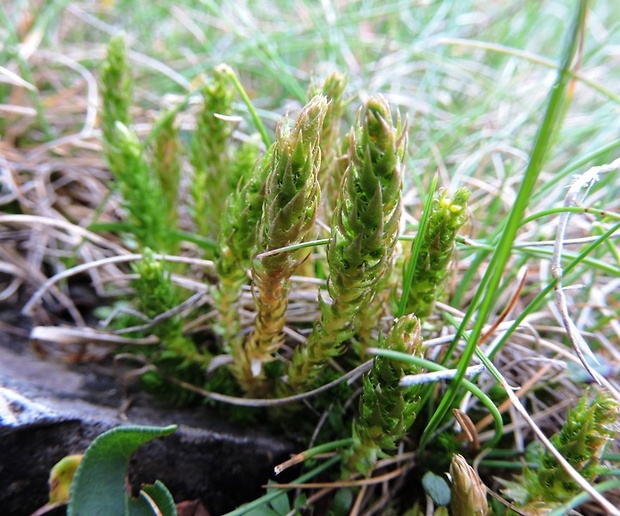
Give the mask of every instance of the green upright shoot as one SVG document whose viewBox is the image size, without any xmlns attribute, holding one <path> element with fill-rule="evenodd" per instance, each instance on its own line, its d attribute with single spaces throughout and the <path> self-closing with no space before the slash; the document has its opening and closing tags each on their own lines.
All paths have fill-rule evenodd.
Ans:
<svg viewBox="0 0 620 516">
<path fill-rule="evenodd" d="M 389 105 L 383 97 L 373 97 L 368 100 L 359 114 L 355 131 L 351 132 L 349 161 L 332 220 L 331 239 L 328 245 L 327 256 L 330 271 L 327 287 L 331 302 L 320 299 L 320 316 L 308 338 L 307 344 L 297 347 L 288 371 L 288 385 L 295 391 L 315 382 L 328 361 L 343 352 L 345 341 L 354 335 L 375 293 L 376 286 L 389 267 L 397 240 L 401 213 L 402 162 L 407 142 L 406 132 L 399 121 L 394 125 Z"/>
<path fill-rule="evenodd" d="M 291 129 L 286 122 L 279 124 L 275 141 L 268 155 L 268 173 L 266 181 L 262 218 L 258 230 L 258 250 L 271 251 L 309 239 L 312 235 L 320 199 L 320 191 L 317 178 L 320 162 L 319 136 L 327 108 L 326 98 L 318 94 L 304 107 Z M 296 251 L 273 254 L 253 260 L 252 274 L 256 312 L 254 329 L 246 342 L 233 367 L 237 379 L 246 392 L 258 394 L 266 389 L 264 364 L 274 360 L 274 354 L 283 344 L 283 332 L 291 276 L 308 255 L 307 248 Z"/>
<path fill-rule="evenodd" d="M 213 293 L 214 301 L 220 317 L 214 328 L 223 337 L 225 347 L 231 346 L 241 327 L 239 308 L 239 300 L 242 286 L 250 280 L 248 272 L 251 268 L 253 255 L 256 251 L 257 228 L 261 220 L 265 190 L 265 182 L 269 169 L 271 153 L 267 154 L 263 161 L 259 160 L 259 141 L 255 138 L 246 142 L 237 150 L 233 165 L 239 169 L 237 173 L 241 177 L 235 190 L 227 200 L 221 221 L 220 240 L 220 249 L 216 264 L 219 282 Z"/>
<path fill-rule="evenodd" d="M 191 188 L 193 207 L 192 213 L 197 233 L 203 237 L 217 238 L 219 234 L 219 222 L 223 214 L 225 200 L 235 187 L 237 178 L 231 178 L 230 167 L 231 158 L 229 142 L 234 128 L 229 118 L 232 113 L 232 103 L 234 96 L 234 91 L 229 85 L 228 77 L 225 72 L 225 67 L 216 67 L 202 89 L 203 104 L 196 120 L 196 128 L 192 136 L 190 148 L 190 160 L 194 173 Z"/>
<path fill-rule="evenodd" d="M 418 366 L 376 356 L 372 369 L 363 379 L 363 389 L 359 402 L 359 415 L 352 425 L 353 445 L 343 451 L 343 463 L 345 474 L 358 472 L 365 476 L 370 476 L 378 459 L 386 457 L 388 452 L 395 450 L 399 441 L 404 437 L 415 420 L 420 407 L 419 385 L 402 388 L 398 383 L 403 376 L 422 372 Z M 379 340 L 379 347 L 419 357 L 424 356 L 424 347 L 420 333 L 420 322 L 414 315 L 407 315 L 395 321 L 393 327 L 386 337 Z"/>
<path fill-rule="evenodd" d="M 456 235 L 467 219 L 467 201 L 470 194 L 466 188 L 459 188 L 450 200 L 447 196 L 445 190 L 440 190 L 438 194 L 432 203 L 429 218 L 422 234 L 418 234 L 415 238 L 422 240 L 407 298 L 405 313 L 413 313 L 421 319 L 425 319 L 432 313 L 436 300 L 441 294 L 449 268 L 449 264 L 454 255 Z"/>
</svg>

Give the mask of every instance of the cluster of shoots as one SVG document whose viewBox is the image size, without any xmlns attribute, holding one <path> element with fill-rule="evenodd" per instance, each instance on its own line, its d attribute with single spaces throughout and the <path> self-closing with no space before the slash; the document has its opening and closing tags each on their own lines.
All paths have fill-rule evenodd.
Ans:
<svg viewBox="0 0 620 516">
<path fill-rule="evenodd" d="M 363 360 L 365 347 L 376 344 L 380 332 L 368 333 L 360 342 L 360 327 L 374 316 L 376 300 L 389 291 L 387 278 L 401 274 L 394 266 L 402 212 L 401 194 L 407 143 L 407 126 L 380 95 L 368 98 L 359 109 L 352 129 L 342 136 L 347 78 L 336 71 L 310 87 L 308 102 L 291 123 L 286 117 L 277 124 L 274 142 L 263 151 L 257 137 L 246 137 L 243 143 L 233 139 L 233 72 L 225 64 L 215 68 L 200 90 L 202 106 L 196 116 L 196 126 L 186 149 L 180 142 L 173 112 L 165 112 L 144 144 L 132 130 L 129 108 L 134 104 L 124 40 L 121 35 L 112 39 L 101 72 L 103 99 L 102 119 L 104 148 L 128 221 L 119 227 L 138 250 L 145 252 L 145 263 L 135 268 L 140 277 L 136 282 L 138 307 L 149 320 L 155 316 L 152 299 L 161 312 L 172 308 L 162 302 L 159 287 L 142 276 L 154 268 L 153 254 L 178 251 L 179 192 L 183 151 L 193 171 L 189 188 L 194 234 L 212 243 L 202 256 L 213 257 L 218 278 L 210 293 L 218 317 L 212 325 L 223 352 L 231 356 L 230 370 L 243 391 L 250 397 L 293 394 L 321 384 L 323 372 L 344 353 Z M 465 220 L 467 192 L 460 189 L 450 202 L 443 192 L 436 200 L 420 256 L 408 300 L 417 316 L 416 289 L 424 285 L 424 299 L 435 299 L 445 277 L 454 248 L 455 233 Z M 326 287 L 317 294 L 318 314 L 309 334 L 287 357 L 283 352 L 288 304 L 293 274 L 323 273 Z M 241 312 L 244 291 L 248 286 L 252 295 L 254 318 L 248 332 L 243 330 Z M 317 218 L 330 228 L 327 246 L 312 254 L 312 246 L 303 246 L 318 236 Z M 177 350 L 176 339 L 168 335 L 161 341 L 171 350 Z M 269 376 L 270 363 L 279 362 L 275 378 Z M 158 261 L 163 277 L 167 274 L 165 261 Z M 429 312 L 419 308 L 425 318 Z"/>
<path fill-rule="evenodd" d="M 448 347 L 432 347 L 429 337 L 440 334 L 443 320 L 454 318 L 452 311 L 438 312 L 438 301 L 449 301 L 449 278 L 456 260 L 458 233 L 468 221 L 469 190 L 436 188 L 438 179 L 414 177 L 408 166 L 409 122 L 382 95 L 351 96 L 345 75 L 335 71 L 309 85 L 305 101 L 266 129 L 236 74 L 225 64 L 204 72 L 180 103 L 153 120 L 150 132 L 137 132 L 133 117 L 139 114 L 125 40 L 121 34 L 112 38 L 100 71 L 102 148 L 111 175 L 109 202 L 116 220 L 98 226 L 117 235 L 136 260 L 128 266 L 131 296 L 108 322 L 123 337 L 118 356 L 134 362 L 144 388 L 172 403 L 198 402 L 202 397 L 245 407 L 278 406 L 265 411 L 227 408 L 231 416 L 271 424 L 297 434 L 312 428 L 312 442 L 330 441 L 322 451 L 332 451 L 331 476 L 348 485 L 381 475 L 382 467 L 409 468 L 400 451 L 414 449 L 415 461 L 443 454 L 427 473 L 443 468 L 443 487 L 431 496 L 432 483 L 422 484 L 432 502 L 455 514 L 489 515 L 495 502 L 471 462 L 471 449 L 479 449 L 475 422 L 468 430 L 470 450 L 449 431 L 437 437 L 450 409 L 459 405 L 464 387 L 494 416 L 496 444 L 502 436 L 502 416 L 493 399 L 466 378 L 476 366 L 468 362 L 481 338 L 471 338 L 483 318 L 465 319 Z M 616 434 L 619 417 L 617 400 L 590 391 L 581 399 L 551 443 L 581 477 L 593 485 L 607 471 L 603 454 Z M 547 449 L 532 446 L 521 471 L 511 482 L 503 481 L 502 497 L 523 514 L 539 514 L 560 509 L 581 493 L 581 487 Z M 404 184 L 432 184 L 430 193 L 417 192 L 425 203 L 405 208 L 402 196 Z M 443 380 L 453 381 L 439 401 Z M 483 365 L 499 378 L 491 363 Z"/>
<path fill-rule="evenodd" d="M 330 300 L 320 300 L 320 315 L 305 346 L 297 347 L 288 371 L 288 384 L 295 390 L 299 390 L 315 382 L 326 364 L 344 351 L 344 342 L 355 336 L 360 323 L 366 316 L 378 283 L 382 279 L 392 260 L 397 240 L 401 213 L 402 161 L 406 147 L 406 137 L 402 127 L 394 126 L 390 109 L 384 98 L 369 98 L 359 113 L 355 128 L 349 134 L 350 142 L 346 168 L 332 218 L 331 236 L 327 249 L 327 262 L 329 269 L 327 288 Z"/>
<path fill-rule="evenodd" d="M 179 316 L 165 317 L 151 329 L 160 339 L 160 349 L 148 353 L 150 370 L 147 383 L 162 385 L 173 373 L 166 364 L 174 363 L 187 370 L 189 363 L 206 373 L 210 357 L 217 353 L 229 355 L 228 370 L 242 393 L 251 398 L 288 396 L 320 386 L 331 374 L 335 359 L 367 361 L 366 348 L 376 346 L 422 356 L 419 317 L 426 317 L 443 284 L 454 249 L 455 234 L 465 220 L 467 190 L 459 190 L 451 201 L 442 192 L 435 200 L 426 233 L 417 236 L 424 241 L 408 296 L 408 310 L 384 337 L 379 330 L 364 333 L 361 328 L 376 319 L 376 304 L 390 294 L 390 285 L 397 283 L 400 271 L 394 266 L 401 222 L 404 164 L 407 148 L 407 126 L 382 96 L 371 96 L 359 108 L 351 131 L 341 135 L 346 103 L 346 77 L 336 71 L 310 87 L 308 101 L 291 123 L 286 117 L 278 122 L 273 143 L 263 150 L 259 138 L 250 136 L 240 142 L 233 139 L 234 72 L 224 65 L 215 68 L 200 90 L 202 106 L 196 116 L 196 127 L 186 148 L 181 143 L 173 112 L 164 113 L 144 143 L 132 130 L 129 108 L 133 105 L 131 78 L 123 37 L 112 38 L 101 72 L 103 99 L 102 119 L 104 148 L 128 221 L 118 228 L 145 257 L 135 267 L 136 307 L 148 322 L 173 309 L 180 301 L 179 289 L 172 284 L 170 266 L 155 255 L 179 251 L 179 205 L 183 151 L 192 169 L 189 188 L 193 234 L 213 245 L 203 248 L 203 257 L 213 258 L 218 278 L 209 293 L 217 316 L 212 325 L 219 349 L 196 343 L 185 334 Z M 364 379 L 359 418 L 352 428 L 355 443 L 344 460 L 345 470 L 369 475 L 378 457 L 393 449 L 414 421 L 417 411 L 417 388 L 400 389 L 399 378 L 416 368 L 379 358 Z M 287 312 L 293 274 L 312 274 L 318 270 L 326 284 L 317 294 L 316 320 L 305 337 L 291 352 L 286 336 Z M 310 242 L 319 236 L 318 218 L 329 230 L 328 244 L 313 254 Z M 249 325 L 243 326 L 242 309 L 254 312 Z"/>
<path fill-rule="evenodd" d="M 134 266 L 136 307 L 148 321 L 159 320 L 147 330 L 159 338 L 159 347 L 143 353 L 150 367 L 143 380 L 154 391 L 170 389 L 167 379 L 175 376 L 199 389 L 207 387 L 211 360 L 218 355 L 227 358 L 218 362 L 235 391 L 226 393 L 251 398 L 284 398 L 316 389 L 331 380 L 336 373 L 369 360 L 368 348 L 378 348 L 423 362 L 425 350 L 421 334 L 422 322 L 432 324 L 437 300 L 446 297 L 446 281 L 454 258 L 457 233 L 467 221 L 468 189 L 440 190 L 429 198 L 409 253 L 398 245 L 402 223 L 402 192 L 407 149 L 407 125 L 382 96 L 371 96 L 359 106 L 350 131 L 340 134 L 346 113 L 346 78 L 337 72 L 310 87 L 308 101 L 291 120 L 286 116 L 277 123 L 273 142 L 267 145 L 265 127 L 257 126 L 260 137 L 250 135 L 236 141 L 232 130 L 239 119 L 232 107 L 238 80 L 226 65 L 214 69 L 201 91 L 202 107 L 196 115 L 196 129 L 183 147 L 173 113 L 164 113 L 145 144 L 131 128 L 131 80 L 122 38 L 113 38 L 102 71 L 104 150 L 127 218 L 118 231 L 144 258 Z M 393 454 L 415 423 L 429 390 L 417 385 L 402 387 L 402 377 L 426 372 L 424 368 L 410 361 L 378 356 L 362 379 L 355 420 L 342 428 L 349 444 L 340 451 L 342 477 L 371 476 L 379 460 Z M 212 259 L 216 276 L 209 286 L 212 340 L 201 342 L 185 334 L 183 319 L 176 315 L 160 317 L 184 300 L 167 262 L 155 256 L 184 250 L 179 205 L 181 187 L 189 190 L 192 242 L 203 242 L 201 257 Z M 593 483 L 603 471 L 602 453 L 617 431 L 618 407 L 614 400 L 599 394 L 592 402 L 586 395 L 568 415 L 565 425 L 551 442 L 585 479 Z M 503 494 L 522 512 L 536 515 L 577 495 L 581 491 L 549 452 L 539 450 L 535 457 L 536 467 L 526 466 L 516 480 L 506 485 Z M 454 453 L 450 467 L 453 514 L 490 514 L 485 486 L 463 457 Z M 290 299 L 296 284 L 305 277 L 315 286 L 314 301 L 304 301 L 312 315 L 300 322 L 290 322 Z M 184 162 L 191 164 L 189 183 L 181 181 Z M 278 419 L 295 413 L 277 412 Z"/>
<path fill-rule="evenodd" d="M 232 421 L 268 429 L 306 449 L 284 464 L 304 463 L 300 477 L 285 489 L 270 485 L 263 513 L 285 514 L 308 505 L 325 514 L 422 514 L 473 514 L 564 514 L 594 502 L 613 515 L 620 485 L 617 431 L 620 419 L 617 366 L 605 360 L 617 356 L 618 251 L 611 243 L 619 228 L 614 182 L 620 159 L 600 166 L 619 146 L 606 132 L 580 148 L 579 158 L 552 144 L 570 135 L 561 127 L 577 82 L 595 90 L 593 109 L 618 96 L 579 73 L 589 2 L 581 0 L 569 25 L 561 61 L 552 67 L 557 78 L 544 104 L 540 90 L 532 100 L 537 116 L 519 118 L 520 133 L 490 134 L 488 120 L 469 116 L 490 107 L 470 99 L 496 99 L 492 85 L 473 67 L 465 98 L 453 85 L 464 74 L 440 74 L 437 92 L 424 86 L 416 94 L 438 96 L 441 116 L 418 109 L 406 91 L 418 76 L 430 77 L 425 66 L 399 66 L 394 78 L 410 71 L 407 81 L 379 81 L 386 96 L 364 89 L 365 80 L 334 71 L 311 79 L 304 95 L 301 75 L 286 77 L 287 64 L 310 48 L 294 44 L 270 68 L 268 38 L 254 38 L 268 71 L 280 70 L 284 84 L 254 105 L 240 78 L 226 63 L 203 69 L 196 78 L 169 74 L 176 91 L 163 97 L 135 84 L 135 65 L 151 65 L 129 50 L 122 34 L 112 37 L 99 71 L 101 149 L 107 170 L 91 174 L 99 160 L 89 159 L 85 177 L 79 177 L 87 148 L 74 142 L 94 137 L 90 80 L 86 121 L 77 139 L 70 136 L 79 115 L 67 99 L 81 86 L 65 73 L 91 77 L 65 61 L 46 71 L 47 58 L 32 63 L 15 51 L 28 37 L 31 21 L 9 36 L 6 94 L 8 157 L 2 165 L 3 225 L 36 225 L 35 235 L 8 228 L 3 235 L 12 247 L 2 248 L 2 303 L 41 283 L 23 313 L 86 324 L 71 277 L 90 273 L 101 305 L 91 314 L 106 320 L 96 329 L 34 327 L 32 342 L 51 341 L 74 362 L 91 358 L 84 343 L 103 343 L 132 369 L 125 374 L 168 404 L 207 404 Z M 409 55 L 406 36 L 391 42 L 383 69 Z M 357 32 L 339 22 L 325 41 L 328 46 Z M 354 46 L 342 62 L 368 64 L 362 47 Z M 571 345 L 589 374 L 564 367 L 571 357 Z M 59 158 L 39 169 L 41 157 L 49 153 L 78 163 L 66 168 Z M 49 107 L 60 124 L 56 140 L 44 118 Z M 561 206 L 562 189 L 570 174 L 592 167 L 573 181 Z M 450 29 L 445 10 L 431 12 L 434 20 Z M 382 32 L 364 24 L 363 34 L 379 42 Z M 373 7 L 356 21 L 372 22 L 378 11 Z M 461 185 L 485 185 L 470 202 L 470 191 Z M 223 27 L 233 39 L 248 32 L 230 30 L 234 20 Z M 276 104 L 285 91 L 290 96 L 285 109 Z M 36 126 L 43 129 L 47 142 L 39 146 Z M 454 53 L 472 45 L 450 41 Z M 443 174 L 430 174 L 439 155 Z M 550 66 L 548 61 L 526 59 L 530 66 Z M 40 283 L 39 268 L 55 276 Z M 410 110 L 408 116 L 393 105 L 395 99 Z M 0 13 L 10 22 L 20 9 Z M 242 67 L 252 75 L 257 58 Z M 20 100 L 31 89 L 31 105 Z M 490 171 L 501 179 L 486 184 Z M 394 24 L 381 14 L 378 25 Z M 511 52 L 511 62 L 528 56 Z M 576 405 L 564 414 L 563 401 Z"/>
</svg>

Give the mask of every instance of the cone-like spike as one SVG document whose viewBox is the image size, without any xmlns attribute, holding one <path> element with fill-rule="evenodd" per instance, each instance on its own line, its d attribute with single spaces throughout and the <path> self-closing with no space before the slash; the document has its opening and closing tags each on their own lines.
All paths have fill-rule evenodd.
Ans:
<svg viewBox="0 0 620 516">
<path fill-rule="evenodd" d="M 350 134 L 349 162 L 332 220 L 331 237 L 327 252 L 329 268 L 328 290 L 332 303 L 322 302 L 320 319 L 315 325 L 306 345 L 297 348 L 288 371 L 288 384 L 296 391 L 313 381 L 328 361 L 342 352 L 343 342 L 353 335 L 375 291 L 376 286 L 388 267 L 396 244 L 401 213 L 402 161 L 406 147 L 406 135 L 400 124 L 394 125 L 389 105 L 383 97 L 373 97 L 368 100 L 359 115 L 355 131 Z"/>
<path fill-rule="evenodd" d="M 326 98 L 319 95 L 310 100 L 301 112 L 292 128 L 285 124 L 278 125 L 276 140 L 269 154 L 262 218 L 258 231 L 258 250 L 271 251 L 308 240 L 312 232 L 320 199 L 320 191 L 317 178 L 320 165 L 319 137 L 327 106 Z M 282 344 L 282 332 L 285 322 L 285 312 L 288 302 L 289 278 L 308 255 L 307 249 L 291 252 L 282 252 L 254 260 L 252 270 L 256 308 L 255 327 L 244 347 L 237 355 L 233 369 L 244 390 L 257 394 L 264 388 L 264 372 L 262 364 L 273 359 L 273 355 Z"/>
</svg>

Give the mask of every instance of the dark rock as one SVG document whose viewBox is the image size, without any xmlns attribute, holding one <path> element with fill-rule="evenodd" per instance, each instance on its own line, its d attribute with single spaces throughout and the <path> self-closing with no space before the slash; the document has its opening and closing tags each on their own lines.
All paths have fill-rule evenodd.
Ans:
<svg viewBox="0 0 620 516">
<path fill-rule="evenodd" d="M 65 455 L 83 452 L 93 439 L 106 430 L 123 424 L 141 424 L 159 426 L 175 424 L 180 426 L 175 434 L 146 444 L 131 459 L 130 478 L 135 490 L 141 483 L 151 483 L 158 479 L 164 482 L 177 501 L 200 499 L 212 515 L 221 514 L 263 494 L 261 487 L 272 476 L 273 466 L 297 451 L 291 443 L 278 439 L 256 429 L 238 429 L 221 420 L 203 406 L 186 409 L 175 409 L 157 404 L 144 395 L 127 413 L 127 419 L 120 418 L 119 409 L 123 397 L 113 374 L 102 374 L 102 367 L 95 364 L 83 367 L 71 366 L 38 357 L 31 352 L 26 341 L 20 347 L 13 342 L 8 346 L 0 345 L 0 506 L 2 514 L 12 515 L 29 514 L 47 502 L 47 482 L 50 468 Z"/>
</svg>

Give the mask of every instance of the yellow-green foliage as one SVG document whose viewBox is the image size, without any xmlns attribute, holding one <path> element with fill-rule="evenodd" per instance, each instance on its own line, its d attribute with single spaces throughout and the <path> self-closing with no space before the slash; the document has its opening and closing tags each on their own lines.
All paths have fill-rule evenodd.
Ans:
<svg viewBox="0 0 620 516">
<path fill-rule="evenodd" d="M 157 317 L 177 306 L 180 300 L 178 289 L 173 285 L 170 274 L 166 269 L 164 263 L 156 259 L 151 250 L 147 248 L 144 252 L 144 257 L 134 265 L 133 269 L 139 275 L 133 284 L 138 303 L 139 310 L 150 319 Z M 196 348 L 191 340 L 182 335 L 182 320 L 177 314 L 164 319 L 153 327 L 152 332 L 160 338 L 163 349 L 183 358 L 200 361 Z"/>
<path fill-rule="evenodd" d="M 613 440 L 619 429 L 620 415 L 618 403 L 608 394 L 599 392 L 592 399 L 590 391 L 586 391 L 576 406 L 568 412 L 566 420 L 561 430 L 551 438 L 551 442 L 567 461 L 589 482 L 595 481 L 606 469 L 601 463 L 601 456 L 607 445 Z M 536 443 L 528 453 L 528 463 L 537 464 L 537 469 L 526 466 L 521 474 L 512 482 L 505 482 L 504 495 L 511 499 L 527 514 L 544 514 L 555 506 L 567 501 L 580 492 L 580 488 L 577 484 L 560 465 L 551 453 Z"/>
<path fill-rule="evenodd" d="M 407 305 L 405 313 L 414 313 L 423 320 L 431 314 L 437 299 L 441 294 L 447 274 L 449 265 L 454 253 L 456 235 L 467 219 L 467 204 L 470 194 L 466 188 L 459 188 L 451 199 L 447 197 L 445 190 L 441 190 L 432 203 L 431 211 L 425 233 L 415 237 L 423 239 L 415 266 L 415 270 L 409 293 Z"/>
<path fill-rule="evenodd" d="M 309 98 L 322 93 L 329 101 L 324 123 L 322 127 L 319 144 L 321 149 L 321 164 L 318 175 L 319 183 L 321 185 L 323 201 L 323 216 L 329 220 L 335 207 L 343 175 L 344 169 L 335 165 L 342 146 L 340 139 L 342 117 L 345 105 L 344 95 L 348 80 L 344 74 L 334 71 L 326 77 L 322 83 L 312 83 L 309 88 Z"/>
<path fill-rule="evenodd" d="M 132 121 L 130 112 L 133 102 L 133 81 L 128 61 L 124 34 L 121 33 L 111 38 L 108 45 L 106 57 L 101 66 L 100 73 L 100 85 L 102 97 L 101 123 L 103 135 L 104 146 L 113 145 L 115 140 L 116 122 L 119 122 L 128 127 Z M 110 160 L 110 164 L 115 172 L 113 162 Z"/>
<path fill-rule="evenodd" d="M 362 319 L 371 325 L 379 317 L 373 299 L 387 292 L 402 210 L 403 161 L 407 150 L 407 132 L 398 115 L 395 121 L 388 103 L 382 96 L 370 97 L 360 109 L 355 124 L 343 142 L 339 140 L 347 78 L 336 72 L 309 90 L 319 92 L 305 106 L 291 127 L 287 120 L 278 123 L 275 141 L 262 156 L 258 139 L 236 147 L 232 141 L 232 90 L 226 68 L 216 68 L 202 90 L 203 106 L 198 115 L 188 157 L 193 169 L 190 210 L 199 236 L 215 239 L 219 247 L 214 257 L 218 280 L 210 291 L 218 317 L 211 327 L 223 338 L 222 349 L 233 357 L 230 371 L 241 389 L 251 397 L 298 392 L 323 383 L 326 365 L 344 352 L 350 339 L 359 334 Z M 178 305 L 181 300 L 162 261 L 155 260 L 150 250 L 166 253 L 177 249 L 177 209 L 181 168 L 178 148 L 179 136 L 172 114 L 163 114 L 146 155 L 135 133 L 121 121 L 129 121 L 130 79 L 121 39 L 112 43 L 107 63 L 103 68 L 104 92 L 121 91 L 125 96 L 103 99 L 109 113 L 103 119 L 113 120 L 114 132 L 107 131 L 106 151 L 128 214 L 129 227 L 145 257 L 133 268 L 139 277 L 134 282 L 137 307 L 147 318 L 154 318 Z M 378 358 L 370 375 L 365 378 L 360 417 L 353 430 L 355 444 L 346 460 L 347 468 L 368 474 L 378 456 L 394 447 L 415 418 L 414 388 L 399 390 L 398 380 L 409 368 Z M 331 236 L 326 249 L 327 287 L 319 302 L 319 315 L 305 343 L 298 345 L 289 360 L 284 360 L 284 380 L 275 389 L 265 366 L 274 361 L 283 344 L 291 276 L 308 257 L 311 248 L 283 249 L 313 239 L 321 198 L 319 185 L 323 183 L 329 195 L 321 213 L 331 213 Z M 426 315 L 441 287 L 454 246 L 455 233 L 463 222 L 467 192 L 459 189 L 451 201 L 442 193 L 435 202 L 415 277 L 410 306 Z M 153 391 L 164 393 L 171 390 L 167 378 L 174 376 L 204 387 L 204 370 L 211 357 L 184 334 L 180 317 L 163 318 L 152 330 L 162 343 L 144 354 L 154 368 L 142 377 L 143 383 Z M 414 315 L 400 319 L 384 342 L 388 348 L 414 352 L 420 327 Z M 254 327 L 245 340 L 241 339 L 240 294 L 250 278 L 255 308 Z M 367 342 L 377 328 L 364 328 Z M 353 359 L 360 348 L 352 349 Z"/>
<path fill-rule="evenodd" d="M 344 341 L 353 336 L 375 292 L 376 287 L 389 265 L 398 236 L 399 222 L 401 214 L 402 162 L 406 147 L 406 136 L 400 124 L 394 125 L 389 105 L 383 97 L 371 97 L 360 112 L 355 130 L 351 135 L 349 161 L 332 220 L 331 237 L 326 253 L 330 271 L 327 286 L 332 303 L 320 301 L 321 312 L 306 345 L 297 347 L 288 374 L 289 386 L 295 390 L 315 381 L 327 361 L 341 353 Z"/>
<path fill-rule="evenodd" d="M 417 366 L 401 363 L 388 359 L 377 357 L 370 372 L 363 378 L 363 389 L 359 404 L 359 415 L 353 424 L 353 444 L 343 452 L 343 462 L 345 473 L 356 472 L 369 476 L 379 458 L 386 456 L 385 452 L 394 450 L 398 442 L 407 432 L 416 418 L 420 402 L 419 393 L 420 385 L 403 388 L 398 383 L 403 376 L 421 372 Z M 395 321 L 390 333 L 379 342 L 379 347 L 421 357 L 424 352 L 419 320 L 414 315 L 407 315 Z"/>
<path fill-rule="evenodd" d="M 242 285 L 248 281 L 247 271 L 251 268 L 251 259 L 256 250 L 257 227 L 261 219 L 266 177 L 269 171 L 270 153 L 263 162 L 259 162 L 259 144 L 257 139 L 251 139 L 240 147 L 235 155 L 234 166 L 237 167 L 240 179 L 235 190 L 228 198 L 221 221 L 220 242 L 220 252 L 215 266 L 220 280 L 213 293 L 214 301 L 219 313 L 219 319 L 215 325 L 215 330 L 229 341 L 237 335 L 241 325 L 238 303 Z"/>
<path fill-rule="evenodd" d="M 276 140 L 268 154 L 268 159 L 264 166 L 268 167 L 262 217 L 258 230 L 257 246 L 260 251 L 278 250 L 286 246 L 303 242 L 311 237 L 317 213 L 320 196 L 317 178 L 320 162 L 319 136 L 327 106 L 325 96 L 315 96 L 302 110 L 292 128 L 285 123 L 278 126 Z M 308 249 L 289 252 L 279 252 L 253 261 L 252 273 L 256 310 L 254 330 L 243 347 L 235 355 L 235 375 L 246 392 L 258 392 L 264 388 L 264 375 L 263 364 L 274 359 L 273 355 L 282 345 L 286 310 L 290 285 L 290 277 L 301 263 L 307 258 Z"/>
<path fill-rule="evenodd" d="M 223 213 L 225 200 L 234 188 L 238 178 L 232 178 L 230 172 L 230 139 L 233 127 L 230 121 L 222 118 L 231 115 L 234 94 L 227 76 L 220 68 L 216 67 L 202 90 L 203 106 L 197 117 L 195 130 L 192 136 L 190 152 L 190 159 L 194 172 L 191 188 L 193 203 L 193 216 L 198 235 L 216 238 L 219 234 L 219 226 Z"/>
<path fill-rule="evenodd" d="M 164 179 L 156 175 L 152 170 L 145 155 L 144 150 L 136 134 L 128 125 L 131 121 L 130 108 L 132 104 L 132 78 L 127 60 L 125 43 L 123 34 L 112 38 L 109 44 L 106 58 L 101 67 L 102 112 L 101 116 L 104 149 L 110 169 L 116 181 L 116 187 L 121 195 L 123 208 L 127 211 L 130 225 L 129 231 L 134 237 L 139 248 L 148 247 L 158 252 L 167 252 L 174 246 L 167 228 L 175 226 L 176 220 L 169 220 L 169 209 L 162 210 L 162 206 L 170 206 L 173 200 L 167 200 L 162 188 Z M 173 167 L 176 153 L 169 150 L 165 153 L 170 156 L 170 163 Z M 174 170 L 170 170 L 170 174 L 175 174 Z M 161 148 L 156 152 L 163 153 Z"/>
<path fill-rule="evenodd" d="M 164 112 L 152 145 L 152 150 L 149 162 L 154 175 L 159 180 L 165 204 L 167 226 L 173 228 L 177 227 L 178 209 L 177 211 L 179 185 L 181 177 L 181 163 L 179 135 L 179 131 L 175 123 L 175 117 Z"/>
<path fill-rule="evenodd" d="M 168 231 L 168 221 L 165 209 L 161 208 L 166 204 L 159 180 L 154 177 L 148 164 L 143 154 L 143 150 L 136 134 L 129 128 L 117 121 L 114 136 L 114 141 L 108 149 L 112 160 L 119 164 L 113 170 L 116 174 L 117 186 L 122 198 L 122 204 L 128 214 L 128 218 L 131 225 L 130 230 L 140 248 L 150 248 L 158 252 L 167 252 L 173 244 Z"/>
<path fill-rule="evenodd" d="M 163 262 L 155 258 L 151 250 L 146 248 L 143 259 L 136 263 L 133 268 L 137 276 L 133 283 L 138 310 L 149 319 L 160 319 L 149 331 L 160 339 L 159 345 L 138 350 L 154 368 L 140 376 L 141 383 L 144 388 L 160 397 L 176 404 L 184 404 L 194 400 L 196 395 L 170 383 L 166 377 L 172 377 L 191 383 L 198 383 L 204 379 L 204 371 L 212 356 L 204 350 L 199 352 L 193 341 L 183 334 L 183 319 L 178 315 L 163 316 L 167 312 L 179 305 L 180 299 L 178 289 L 173 285 L 170 273 Z"/>
</svg>

